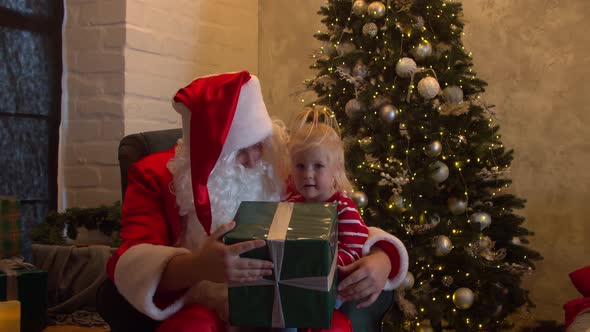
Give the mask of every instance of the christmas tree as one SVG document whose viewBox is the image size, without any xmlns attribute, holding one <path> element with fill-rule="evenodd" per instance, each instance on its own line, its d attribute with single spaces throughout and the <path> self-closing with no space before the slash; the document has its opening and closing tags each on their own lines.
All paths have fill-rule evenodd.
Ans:
<svg viewBox="0 0 590 332">
<path fill-rule="evenodd" d="M 329 106 L 337 116 L 347 147 L 347 169 L 357 188 L 353 195 L 368 225 L 379 227 L 399 237 L 407 247 L 410 255 L 409 275 L 395 294 L 396 302 L 386 317 L 385 326 L 392 330 L 423 331 L 435 330 L 490 331 L 510 327 L 508 315 L 525 306 L 533 306 L 521 284 L 522 276 L 534 270 L 534 261 L 542 258 L 539 254 L 525 246 L 530 232 L 522 226 L 525 219 L 514 211 L 524 207 L 524 200 L 508 192 L 510 166 L 514 153 L 503 146 L 493 114 L 481 98 L 486 83 L 477 77 L 472 68 L 472 56 L 462 45 L 462 6 L 455 1 L 432 0 L 352 1 L 330 0 L 319 10 L 325 29 L 314 36 L 324 44 L 314 55 L 317 76 L 305 83 L 319 95 L 314 104 Z"/>
</svg>

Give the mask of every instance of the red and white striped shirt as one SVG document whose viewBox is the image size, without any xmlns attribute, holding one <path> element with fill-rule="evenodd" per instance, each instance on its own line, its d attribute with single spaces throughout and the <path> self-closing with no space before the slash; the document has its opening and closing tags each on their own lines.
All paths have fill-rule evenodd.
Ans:
<svg viewBox="0 0 590 332">
<path fill-rule="evenodd" d="M 340 192 L 336 193 L 324 202 L 331 203 L 337 203 L 338 223 L 338 265 L 343 266 L 347 265 L 362 257 L 362 249 L 368 237 L 368 229 L 357 209 L 356 205 L 352 199 Z M 290 202 L 305 202 L 305 198 L 299 194 L 294 194 L 287 199 Z"/>
</svg>

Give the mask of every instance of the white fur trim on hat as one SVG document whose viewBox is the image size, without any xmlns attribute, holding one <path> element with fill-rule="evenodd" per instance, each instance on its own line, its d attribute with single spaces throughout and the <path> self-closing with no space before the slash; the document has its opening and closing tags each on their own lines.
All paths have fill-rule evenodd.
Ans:
<svg viewBox="0 0 590 332">
<path fill-rule="evenodd" d="M 147 244 L 138 244 L 126 250 L 117 262 L 114 275 L 115 283 L 119 292 L 138 310 L 153 319 L 161 321 L 169 317 L 183 307 L 185 303 L 185 295 L 165 308 L 161 309 L 155 305 L 153 299 L 160 281 L 163 272 L 166 265 L 171 258 L 177 255 L 190 253 L 189 249 Z"/>
<path fill-rule="evenodd" d="M 221 155 L 237 151 L 260 142 L 269 137 L 272 133 L 272 121 L 269 115 L 263 100 L 259 79 L 255 75 L 249 75 L 252 77 L 241 88 L 235 113 L 231 124 L 230 129 L 222 150 Z M 190 142 L 190 126 L 191 112 L 182 102 L 172 102 L 173 107 L 182 117 L 183 137 L 186 147 Z"/>
<path fill-rule="evenodd" d="M 380 241 L 386 241 L 392 244 L 398 252 L 400 265 L 398 273 L 392 278 L 388 280 L 383 290 L 391 290 L 400 286 L 405 278 L 408 270 L 409 260 L 407 250 L 401 241 L 396 237 L 376 227 L 369 227 L 369 236 L 363 247 L 363 255 L 368 255 L 373 245 Z"/>
</svg>

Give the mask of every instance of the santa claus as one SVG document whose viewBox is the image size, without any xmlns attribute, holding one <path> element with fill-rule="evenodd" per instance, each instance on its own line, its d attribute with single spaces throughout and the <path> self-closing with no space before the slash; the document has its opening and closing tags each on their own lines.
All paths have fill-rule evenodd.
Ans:
<svg viewBox="0 0 590 332">
<path fill-rule="evenodd" d="M 236 225 L 232 219 L 241 201 L 279 201 L 285 190 L 283 169 L 280 165 L 282 140 L 285 136 L 283 127 L 271 120 L 264 104 L 258 79 L 245 71 L 198 78 L 177 92 L 173 100 L 173 107 L 182 115 L 183 137 L 173 149 L 148 156 L 131 166 L 123 208 L 121 237 L 123 243 L 109 261 L 107 269 L 108 275 L 120 293 L 136 309 L 154 320 L 162 321 L 157 331 L 221 331 L 225 329 L 224 314 L 227 309 L 227 297 L 226 282 L 256 280 L 272 273 L 272 262 L 242 258 L 239 254 L 266 245 L 261 239 L 227 246 L 218 240 Z M 382 288 L 392 289 L 402 282 L 407 270 L 408 258 L 404 247 L 396 238 L 378 229 L 372 229 L 364 250 L 366 257 L 347 267 L 349 276 L 339 284 L 340 295 L 346 299 L 369 298 L 362 305 L 368 305 L 375 300 Z M 350 324 L 344 315 L 334 314 L 333 330 L 350 330 Z"/>
</svg>

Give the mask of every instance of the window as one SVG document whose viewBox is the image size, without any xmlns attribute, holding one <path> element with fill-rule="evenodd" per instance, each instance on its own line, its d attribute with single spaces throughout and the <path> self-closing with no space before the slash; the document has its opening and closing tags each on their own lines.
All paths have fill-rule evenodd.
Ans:
<svg viewBox="0 0 590 332">
<path fill-rule="evenodd" d="M 21 211 L 25 254 L 30 246 L 28 242 L 28 232 L 31 227 L 42 220 L 48 210 L 57 208 L 57 174 L 58 146 L 61 104 L 62 48 L 62 26 L 64 6 L 62 1 L 42 0 L 0 0 L 0 195 L 9 195 L 18 197 L 21 201 Z"/>
</svg>

